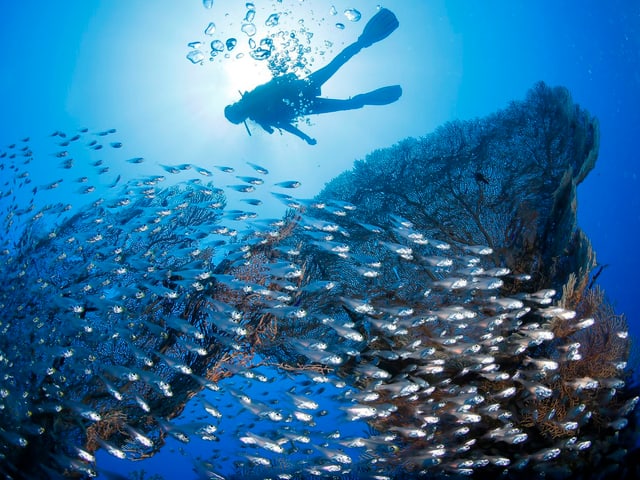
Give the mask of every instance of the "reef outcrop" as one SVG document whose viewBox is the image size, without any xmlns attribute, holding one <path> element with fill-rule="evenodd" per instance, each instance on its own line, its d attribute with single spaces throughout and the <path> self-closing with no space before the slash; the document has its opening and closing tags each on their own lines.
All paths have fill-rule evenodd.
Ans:
<svg viewBox="0 0 640 480">
<path fill-rule="evenodd" d="M 158 175 L 120 183 L 119 176 L 102 196 L 69 216 L 70 205 L 39 205 L 37 194 L 59 187 L 61 180 L 40 189 L 30 187 L 26 165 L 38 163 L 28 145 L 12 145 L 0 158 L 15 178 L 0 207 L 7 236 L 2 240 L 0 310 L 0 361 L 4 374 L 0 390 L 0 472 L 9 478 L 90 477 L 100 470 L 94 454 L 100 448 L 119 458 L 142 459 L 160 452 L 167 439 L 215 441 L 216 458 L 193 463 L 200 475 L 219 478 L 219 458 L 230 458 L 229 444 L 243 452 L 233 459 L 238 474 L 248 478 L 280 474 L 284 478 L 331 477 L 482 476 L 568 478 L 635 478 L 637 467 L 632 466 L 639 396 L 629 361 L 631 345 L 624 316 L 616 313 L 595 281 L 596 255 L 577 224 L 577 187 L 596 163 L 599 141 L 598 121 L 574 102 L 566 89 L 538 83 L 524 98 L 485 118 L 448 123 L 431 134 L 373 152 L 331 182 L 311 201 L 273 191 L 290 209 L 282 220 L 257 219 L 254 213 L 227 209 L 225 189 L 200 180 L 213 172 L 190 164 L 162 165 L 165 173 L 194 177 L 164 188 Z M 263 179 L 238 176 L 247 184 L 231 186 L 236 192 L 253 192 Z M 189 424 L 175 422 L 189 402 L 198 412 Z M 370 428 L 367 436 L 354 436 L 351 421 Z M 261 395 L 254 394 L 261 385 L 287 384 L 287 392 L 270 387 Z M 73 146 L 66 139 L 56 157 L 67 159 Z M 61 167 L 67 176 L 74 163 L 65 159 Z M 293 188 L 297 182 L 280 182 L 281 188 Z M 328 427 L 322 421 L 333 414 L 335 422 Z M 254 176 L 269 172 L 252 165 Z M 234 425 L 241 414 L 251 421 Z M 224 175 L 234 168 L 218 167 Z M 87 186 L 79 195 L 93 194 Z"/>
</svg>

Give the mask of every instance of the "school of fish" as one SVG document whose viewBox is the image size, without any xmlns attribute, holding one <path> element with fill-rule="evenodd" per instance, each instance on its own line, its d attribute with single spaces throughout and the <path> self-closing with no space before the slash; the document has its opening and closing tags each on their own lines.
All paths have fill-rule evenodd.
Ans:
<svg viewBox="0 0 640 480">
<path fill-rule="evenodd" d="M 43 155 L 34 154 L 29 137 L 0 149 L 1 274 L 0 312 L 0 471 L 6 478 L 88 478 L 100 475 L 99 450 L 121 459 L 141 459 L 157 454 L 170 438 L 185 445 L 199 441 L 211 443 L 209 458 L 192 459 L 197 478 L 337 478 L 453 477 L 495 472 L 508 477 L 525 471 L 558 476 L 571 475 L 570 466 L 592 455 L 602 438 L 616 438 L 640 400 L 624 390 L 628 371 L 625 354 L 612 359 L 601 377 L 586 376 L 584 349 L 599 321 L 559 307 L 554 290 L 527 291 L 527 272 L 512 272 L 493 263 L 491 248 L 481 245 L 453 245 L 431 237 L 408 219 L 390 215 L 386 224 L 373 225 L 358 217 L 358 206 L 344 202 L 299 199 L 292 195 L 301 182 L 289 179 L 268 182 L 269 170 L 255 163 L 239 166 L 154 163 L 142 157 L 125 158 L 115 129 L 94 132 L 84 129 L 72 133 L 57 131 L 47 140 L 56 146 Z M 282 219 L 262 218 L 259 211 L 226 208 L 232 195 L 251 207 L 259 207 L 266 195 L 273 195 L 288 208 Z M 627 353 L 630 340 L 622 323 L 609 342 Z M 159 169 L 159 173 L 125 179 L 137 167 Z M 502 293 L 506 281 L 520 286 L 520 292 Z M 195 411 L 186 422 L 177 421 L 188 406 Z M 47 181 L 32 180 L 45 171 Z M 565 335 L 554 335 L 560 322 Z"/>
</svg>

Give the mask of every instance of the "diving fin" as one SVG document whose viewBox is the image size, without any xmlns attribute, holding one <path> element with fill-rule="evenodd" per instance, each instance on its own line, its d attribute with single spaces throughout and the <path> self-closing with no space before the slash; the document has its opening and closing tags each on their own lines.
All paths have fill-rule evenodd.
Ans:
<svg viewBox="0 0 640 480">
<path fill-rule="evenodd" d="M 356 104 L 360 104 L 360 106 L 369 105 L 386 105 L 396 101 L 402 96 L 402 88 L 398 85 L 393 85 L 380 88 L 370 92 L 354 96 L 351 100 Z"/>
<path fill-rule="evenodd" d="M 399 26 L 399 22 L 396 16 L 389 10 L 383 7 L 379 12 L 370 19 L 366 25 L 362 33 L 358 39 L 358 42 L 362 48 L 368 47 L 377 42 L 382 40 L 388 36 Z"/>
</svg>

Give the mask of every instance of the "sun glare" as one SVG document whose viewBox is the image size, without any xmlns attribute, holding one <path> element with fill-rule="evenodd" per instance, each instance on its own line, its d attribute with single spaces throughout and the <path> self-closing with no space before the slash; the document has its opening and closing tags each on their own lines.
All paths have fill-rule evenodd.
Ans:
<svg viewBox="0 0 640 480">
<path fill-rule="evenodd" d="M 254 88 L 258 85 L 268 82 L 272 76 L 266 64 L 260 61 L 256 61 L 250 58 L 243 57 L 243 58 L 226 59 L 220 66 L 220 76 L 223 81 L 224 86 L 223 90 L 225 96 L 230 102 L 239 100 L 239 95 Z"/>
</svg>

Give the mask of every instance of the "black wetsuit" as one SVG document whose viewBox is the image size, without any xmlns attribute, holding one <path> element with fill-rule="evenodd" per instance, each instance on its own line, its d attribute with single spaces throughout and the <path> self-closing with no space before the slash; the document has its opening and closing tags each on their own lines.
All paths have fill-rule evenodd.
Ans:
<svg viewBox="0 0 640 480">
<path fill-rule="evenodd" d="M 330 78 L 349 60 L 364 48 L 385 37 L 398 26 L 397 20 L 393 14 L 384 9 L 375 16 L 382 22 L 379 29 L 375 26 L 367 32 L 367 27 L 358 40 L 345 48 L 326 66 L 302 79 L 292 73 L 279 76 L 249 92 L 244 93 L 240 101 L 225 108 L 225 115 L 229 121 L 238 124 L 249 118 L 268 132 L 273 134 L 274 128 L 287 131 L 313 145 L 317 142 L 293 125 L 302 116 L 355 109 L 368 105 L 384 105 L 395 101 L 401 96 L 402 90 L 398 85 L 383 88 L 346 99 L 320 98 L 322 85 Z"/>
</svg>

